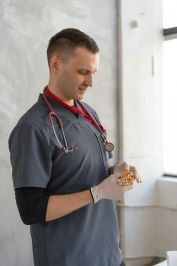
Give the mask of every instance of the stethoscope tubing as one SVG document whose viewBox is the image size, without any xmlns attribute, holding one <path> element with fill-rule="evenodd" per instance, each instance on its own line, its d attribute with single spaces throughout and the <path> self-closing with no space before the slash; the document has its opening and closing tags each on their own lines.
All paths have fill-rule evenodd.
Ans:
<svg viewBox="0 0 177 266">
<path fill-rule="evenodd" d="M 62 122 L 58 115 L 56 113 L 51 105 L 47 99 L 46 95 L 44 94 L 43 93 L 43 97 L 50 111 L 48 115 L 49 120 L 55 136 L 60 148 L 66 153 L 68 153 L 74 150 L 74 148 L 69 149 L 66 139 L 64 131 Z M 58 137 L 55 129 L 53 121 L 52 116 L 55 118 L 61 130 L 62 135 L 64 142 L 64 147 L 61 143 L 61 142 Z"/>
<path fill-rule="evenodd" d="M 49 120 L 55 136 L 60 148 L 66 153 L 68 153 L 77 150 L 78 147 L 76 146 L 72 148 L 69 148 L 64 131 L 62 122 L 58 115 L 56 113 L 51 105 L 48 100 L 45 94 L 43 92 L 43 96 L 44 100 L 48 107 L 50 111 L 48 115 Z M 98 131 L 99 131 L 101 137 L 102 137 L 104 144 L 105 142 L 105 147 L 106 149 L 106 145 L 109 144 L 114 145 L 112 144 L 107 142 L 106 136 L 104 134 L 105 131 L 101 129 L 102 125 L 100 128 L 100 126 L 96 120 L 92 115 L 80 101 L 77 101 L 77 102 L 81 107 L 84 112 L 85 110 L 85 112 L 94 122 Z M 58 137 L 55 129 L 53 121 L 52 116 L 55 118 L 61 130 L 62 135 L 64 143 L 64 147 L 61 143 L 61 142 Z"/>
<path fill-rule="evenodd" d="M 104 132 L 101 128 L 97 121 L 96 120 L 92 115 L 80 101 L 77 101 L 77 102 L 81 107 L 83 110 L 84 111 L 89 115 L 94 122 L 97 127 L 98 131 L 99 131 L 102 138 L 104 142 L 107 142 L 106 138 L 104 134 Z"/>
<path fill-rule="evenodd" d="M 112 152 L 113 148 L 114 150 L 114 145 L 110 142 L 108 142 L 106 136 L 105 137 L 106 132 L 102 126 L 102 125 L 99 124 L 93 116 L 80 101 L 77 101 L 77 102 L 81 107 L 85 113 L 87 113 L 94 122 L 99 132 L 104 144 L 105 150 L 109 152 Z"/>
</svg>

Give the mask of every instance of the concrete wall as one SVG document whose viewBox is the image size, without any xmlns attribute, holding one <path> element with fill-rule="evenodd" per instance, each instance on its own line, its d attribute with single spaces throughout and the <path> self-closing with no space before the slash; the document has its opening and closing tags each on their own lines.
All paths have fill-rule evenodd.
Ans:
<svg viewBox="0 0 177 266">
<path fill-rule="evenodd" d="M 9 161 L 9 154 L 7 146 L 7 142 L 9 134 L 19 118 L 33 103 L 37 98 L 39 93 L 48 82 L 48 70 L 46 56 L 46 49 L 49 38 L 54 34 L 64 28 L 69 27 L 76 27 L 88 33 L 97 41 L 101 51 L 100 70 L 96 75 L 95 86 L 88 93 L 87 98 L 87 102 L 94 106 L 108 131 L 108 135 L 113 142 L 117 142 L 116 133 L 116 116 L 117 106 L 116 102 L 117 88 L 117 14 L 116 0 L 90 0 L 86 1 L 72 0 L 29 1 L 11 0 L 5 0 L 0 2 L 0 13 L 1 19 L 0 30 L 1 34 L 0 51 L 0 128 L 0 145 L 1 149 L 0 158 L 0 211 L 1 215 L 0 224 L 0 265 L 5 266 L 17 266 L 21 265 L 32 266 L 32 255 L 31 244 L 28 226 L 23 225 L 19 217 L 15 202 L 11 176 L 11 169 Z"/>
</svg>

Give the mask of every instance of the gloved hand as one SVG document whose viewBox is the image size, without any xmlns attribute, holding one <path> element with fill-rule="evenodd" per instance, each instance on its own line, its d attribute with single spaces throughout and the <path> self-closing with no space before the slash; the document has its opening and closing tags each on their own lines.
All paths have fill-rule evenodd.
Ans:
<svg viewBox="0 0 177 266">
<path fill-rule="evenodd" d="M 117 163 L 115 166 L 111 167 L 111 172 L 112 174 L 117 173 L 121 173 L 125 170 L 129 170 L 130 167 L 129 166 L 126 162 L 121 162 L 123 163 Z"/>
<path fill-rule="evenodd" d="M 133 188 L 133 185 L 129 186 L 123 186 L 119 185 L 119 180 L 121 176 L 121 172 L 119 168 L 119 172 L 116 173 L 109 176 L 98 185 L 93 187 L 90 190 L 95 204 L 96 203 L 100 200 L 103 199 L 119 200 L 122 199 L 123 195 L 128 191 Z"/>
</svg>

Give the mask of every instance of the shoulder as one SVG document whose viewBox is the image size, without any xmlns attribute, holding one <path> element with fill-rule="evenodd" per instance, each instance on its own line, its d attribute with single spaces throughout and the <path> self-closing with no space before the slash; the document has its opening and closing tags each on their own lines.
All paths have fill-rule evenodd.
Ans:
<svg viewBox="0 0 177 266">
<path fill-rule="evenodd" d="M 94 112 L 94 110 L 90 105 L 85 102 L 82 101 L 81 104 L 86 108 L 90 110 L 93 110 Z"/>
<path fill-rule="evenodd" d="M 95 118 L 99 121 L 99 117 L 98 117 L 97 113 L 94 108 L 93 108 L 88 104 L 84 102 L 81 102 L 84 107 L 85 107 L 87 111 L 91 113 L 94 117 Z"/>
<path fill-rule="evenodd" d="M 17 124 L 18 125 L 24 125 L 33 127 L 37 128 L 41 128 L 41 126 L 43 127 L 47 118 L 48 112 L 48 110 L 46 106 L 43 102 L 41 98 L 39 97 L 38 101 L 28 110 L 27 110 L 19 120 Z"/>
<path fill-rule="evenodd" d="M 96 113 L 95 109 L 88 104 L 84 102 L 81 102 L 81 103 L 86 109 L 87 110 L 93 114 L 97 114 Z"/>
<path fill-rule="evenodd" d="M 48 112 L 47 108 L 40 99 L 28 110 L 27 110 L 19 120 L 16 125 L 13 129 L 10 135 L 9 140 L 10 141 L 15 135 L 19 135 L 28 133 L 29 134 L 33 132 L 42 136 L 45 136 L 46 128 L 46 123 Z"/>
<path fill-rule="evenodd" d="M 39 95 L 38 101 L 29 108 L 21 117 L 17 123 L 16 127 L 17 126 L 24 126 L 33 127 L 37 129 L 43 128 L 48 115 L 48 109 L 44 103 L 41 95 Z"/>
</svg>

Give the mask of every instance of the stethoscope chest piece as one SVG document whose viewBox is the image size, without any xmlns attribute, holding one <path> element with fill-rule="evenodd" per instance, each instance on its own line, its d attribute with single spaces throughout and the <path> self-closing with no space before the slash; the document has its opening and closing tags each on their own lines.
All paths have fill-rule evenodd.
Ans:
<svg viewBox="0 0 177 266">
<path fill-rule="evenodd" d="M 112 152 L 114 149 L 114 145 L 110 142 L 106 142 L 104 146 L 105 146 L 105 150 L 108 152 Z"/>
</svg>

